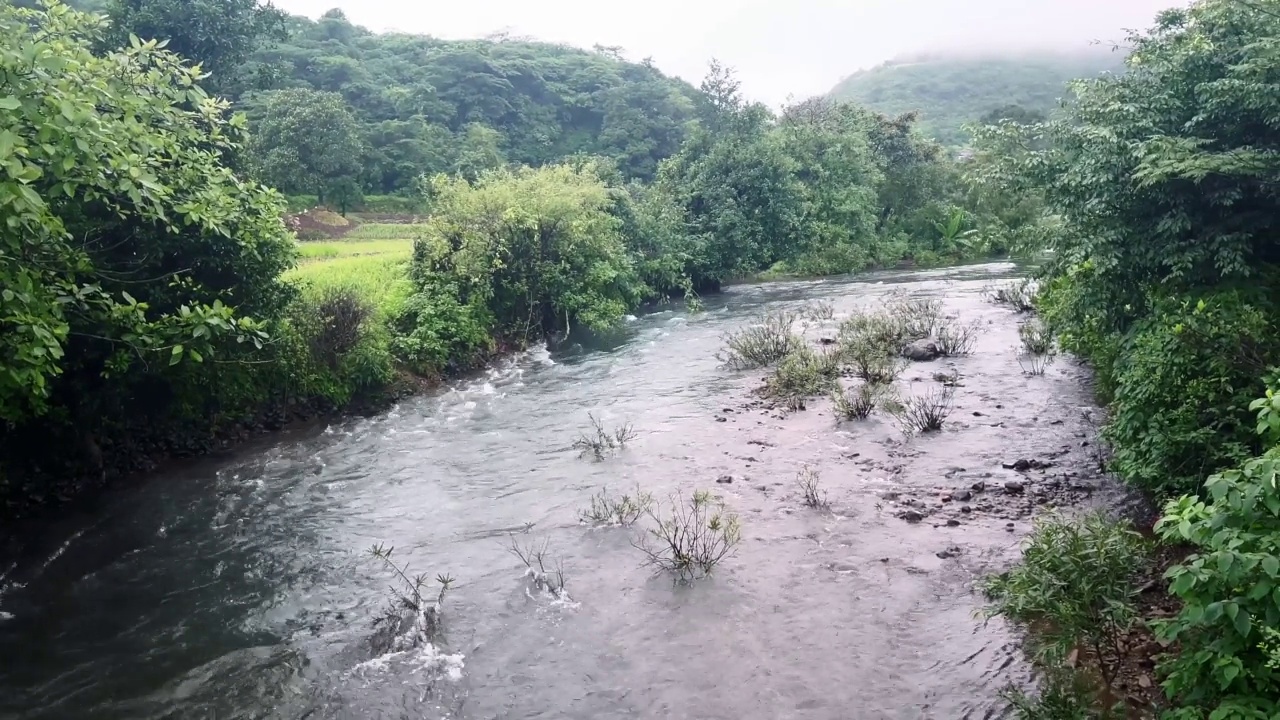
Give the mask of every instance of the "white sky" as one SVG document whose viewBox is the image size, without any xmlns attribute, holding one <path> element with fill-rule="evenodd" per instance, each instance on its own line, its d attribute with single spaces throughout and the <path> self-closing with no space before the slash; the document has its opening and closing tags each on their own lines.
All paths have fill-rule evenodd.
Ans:
<svg viewBox="0 0 1280 720">
<path fill-rule="evenodd" d="M 659 69 L 697 84 L 712 56 L 737 69 L 747 96 L 776 105 L 795 95 L 796 99 L 824 93 L 846 75 L 905 53 L 935 50 L 1013 48 L 1084 48 L 1093 40 L 1122 42 L 1125 28 L 1148 28 L 1159 9 L 1185 4 L 1185 0 L 655 0 L 625 2 L 593 0 L 273 0 L 282 9 L 313 18 L 336 6 L 353 22 L 376 31 L 392 30 L 451 38 L 477 38 L 499 31 L 587 48 L 597 44 L 622 47 L 626 56 L 635 61 L 651 55 Z"/>
</svg>

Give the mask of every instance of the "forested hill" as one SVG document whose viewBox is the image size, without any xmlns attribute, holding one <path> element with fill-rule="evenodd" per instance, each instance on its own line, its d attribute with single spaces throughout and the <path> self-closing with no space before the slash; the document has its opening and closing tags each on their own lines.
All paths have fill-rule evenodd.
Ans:
<svg viewBox="0 0 1280 720">
<path fill-rule="evenodd" d="M 1105 50 L 1096 49 L 1078 54 L 1029 54 L 998 56 L 929 56 L 898 59 L 850 75 L 829 92 L 833 99 L 852 101 L 877 111 L 893 115 L 911 111 L 920 111 L 920 129 L 945 144 L 955 146 L 966 144 L 970 139 L 962 127 L 1001 109 L 1019 107 L 1031 113 L 1051 113 L 1065 93 L 1068 80 L 1095 76 L 1104 71 L 1117 72 L 1123 68 L 1123 56 Z"/>
<path fill-rule="evenodd" d="M 500 153 L 502 161 L 536 166 L 581 152 L 615 158 L 626 176 L 651 179 L 659 161 L 678 150 L 693 114 L 696 91 L 689 84 L 665 76 L 651 65 L 627 62 L 606 48 L 593 52 L 551 44 L 511 40 L 443 40 L 420 35 L 376 34 L 352 24 L 336 9 L 317 20 L 287 17 L 288 39 L 253 54 L 243 76 L 245 87 L 263 83 L 272 88 L 302 88 L 340 93 L 361 125 L 368 148 L 364 182 L 369 190 L 387 192 L 399 189 L 424 172 L 452 171 L 469 161 L 464 155 Z M 241 88 L 240 97 L 252 118 L 260 93 Z"/>
</svg>

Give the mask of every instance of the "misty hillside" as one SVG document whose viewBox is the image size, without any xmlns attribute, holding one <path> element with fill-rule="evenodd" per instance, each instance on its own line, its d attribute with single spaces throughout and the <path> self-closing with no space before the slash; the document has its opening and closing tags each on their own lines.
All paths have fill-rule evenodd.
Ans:
<svg viewBox="0 0 1280 720">
<path fill-rule="evenodd" d="M 1076 78 L 1094 76 L 1105 71 L 1119 71 L 1124 66 L 1120 55 L 1103 50 L 1084 53 L 975 57 L 939 56 L 894 60 L 871 69 L 860 71 L 844 79 L 829 93 L 832 98 L 853 101 L 880 112 L 892 115 L 917 110 L 921 113 L 920 129 L 947 145 L 964 145 L 969 139 L 962 126 L 975 121 L 994 110 L 1016 104 L 1030 111 L 1051 112 L 1065 92 L 1065 82 Z"/>
</svg>

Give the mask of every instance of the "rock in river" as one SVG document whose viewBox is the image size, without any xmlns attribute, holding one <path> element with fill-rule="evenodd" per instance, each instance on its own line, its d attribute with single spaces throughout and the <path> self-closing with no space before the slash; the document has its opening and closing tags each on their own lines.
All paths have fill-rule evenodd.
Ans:
<svg viewBox="0 0 1280 720">
<path fill-rule="evenodd" d="M 906 346 L 902 352 L 903 356 L 913 361 L 922 362 L 927 362 L 937 359 L 940 355 L 938 348 L 934 343 L 926 339 L 913 342 Z"/>
</svg>

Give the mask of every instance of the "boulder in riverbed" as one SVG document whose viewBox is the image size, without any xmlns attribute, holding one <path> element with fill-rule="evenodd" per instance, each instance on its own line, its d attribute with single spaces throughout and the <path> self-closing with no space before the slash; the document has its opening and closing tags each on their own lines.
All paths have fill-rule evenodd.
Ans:
<svg viewBox="0 0 1280 720">
<path fill-rule="evenodd" d="M 902 354 L 907 359 L 918 362 L 928 362 L 936 359 L 941 355 L 935 343 L 927 339 L 922 339 L 911 343 L 904 347 Z"/>
</svg>

